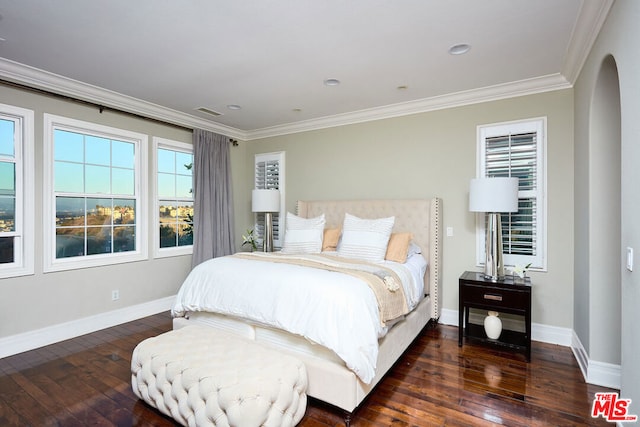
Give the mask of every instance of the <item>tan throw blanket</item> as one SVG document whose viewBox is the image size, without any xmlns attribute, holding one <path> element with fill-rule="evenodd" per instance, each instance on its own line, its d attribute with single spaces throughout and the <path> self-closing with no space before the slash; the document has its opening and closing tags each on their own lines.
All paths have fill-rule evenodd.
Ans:
<svg viewBox="0 0 640 427">
<path fill-rule="evenodd" d="M 342 273 L 359 278 L 365 282 L 373 292 L 377 300 L 380 319 L 383 326 L 389 321 L 404 315 L 409 311 L 403 286 L 399 277 L 393 270 L 383 265 L 329 255 L 321 254 L 287 255 L 279 253 L 248 253 L 240 252 L 231 256 L 246 259 L 290 264 Z"/>
</svg>

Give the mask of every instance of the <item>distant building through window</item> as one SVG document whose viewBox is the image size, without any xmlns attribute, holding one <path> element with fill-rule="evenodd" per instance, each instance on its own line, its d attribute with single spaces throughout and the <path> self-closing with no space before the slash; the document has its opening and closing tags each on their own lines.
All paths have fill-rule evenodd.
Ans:
<svg viewBox="0 0 640 427">
<path fill-rule="evenodd" d="M 33 133 L 34 115 L 33 111 L 7 105 L 0 104 L 0 278 L 30 274 L 34 272 L 34 143 Z"/>
<path fill-rule="evenodd" d="M 156 249 L 156 256 L 171 256 L 183 253 L 192 253 L 193 239 L 193 219 L 194 214 L 193 201 L 193 150 L 191 145 L 159 138 L 154 138 L 154 144 L 156 176 L 156 222 L 157 226 Z"/>
<path fill-rule="evenodd" d="M 58 129 L 54 133 L 54 169 L 56 208 L 56 258 L 75 257 L 136 250 L 135 234 L 136 224 L 135 173 L 134 163 L 135 155 L 135 147 L 133 143 Z"/>
<path fill-rule="evenodd" d="M 52 217 L 51 243 L 53 251 L 50 263 L 55 266 L 57 260 L 71 259 L 86 260 L 90 258 L 98 265 L 127 260 L 126 254 L 138 255 L 143 253 L 145 247 L 141 235 L 146 222 L 141 214 L 145 210 L 141 201 L 141 141 L 144 137 L 129 132 L 48 115 L 49 131 L 48 147 L 52 162 L 52 181 L 50 210 Z M 74 268 L 85 265 L 77 264 Z"/>
</svg>

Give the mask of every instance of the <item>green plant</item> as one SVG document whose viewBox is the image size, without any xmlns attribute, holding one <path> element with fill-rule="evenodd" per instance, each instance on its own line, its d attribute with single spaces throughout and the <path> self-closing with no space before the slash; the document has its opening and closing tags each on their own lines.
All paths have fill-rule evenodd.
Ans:
<svg viewBox="0 0 640 427">
<path fill-rule="evenodd" d="M 519 276 L 517 277 L 524 278 L 526 275 L 527 271 L 531 265 L 531 263 L 530 263 L 525 266 L 518 265 L 514 266 L 513 270 L 513 274 Z"/>
<path fill-rule="evenodd" d="M 249 245 L 252 249 L 253 250 L 257 250 L 257 243 L 255 234 L 253 229 L 247 229 L 246 231 L 246 235 L 242 235 L 243 240 L 242 247 Z"/>
</svg>

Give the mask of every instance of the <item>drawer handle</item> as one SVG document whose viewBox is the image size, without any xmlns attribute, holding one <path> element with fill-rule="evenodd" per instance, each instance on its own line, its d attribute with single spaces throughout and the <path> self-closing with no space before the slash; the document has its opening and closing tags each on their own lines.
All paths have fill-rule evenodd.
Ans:
<svg viewBox="0 0 640 427">
<path fill-rule="evenodd" d="M 484 294 L 484 299 L 498 301 L 502 301 L 502 295 L 486 294 Z"/>
</svg>

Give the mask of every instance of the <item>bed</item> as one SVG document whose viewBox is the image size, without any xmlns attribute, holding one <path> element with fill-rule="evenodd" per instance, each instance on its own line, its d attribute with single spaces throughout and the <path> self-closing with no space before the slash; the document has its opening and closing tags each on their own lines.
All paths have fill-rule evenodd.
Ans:
<svg viewBox="0 0 640 427">
<path fill-rule="evenodd" d="M 354 372 L 336 352 L 296 333 L 291 333 L 255 320 L 247 320 L 231 315 L 195 310 L 190 311 L 178 300 L 174 306 L 173 328 L 177 329 L 192 324 L 202 324 L 254 340 L 262 344 L 294 355 L 305 363 L 308 374 L 308 395 L 337 407 L 345 411 L 347 425 L 353 412 L 429 322 L 436 322 L 440 315 L 439 303 L 441 240 L 440 234 L 441 200 L 437 198 L 429 199 L 309 201 L 299 201 L 297 205 L 297 215 L 302 218 L 314 218 L 324 215 L 324 228 L 338 228 L 342 226 L 346 214 L 366 219 L 394 217 L 393 233 L 410 232 L 415 243 L 420 247 L 427 262 L 427 269 L 423 279 L 424 296 L 409 313 L 385 326 L 385 335 L 377 340 L 377 351 L 373 374 L 369 375 Z"/>
</svg>

